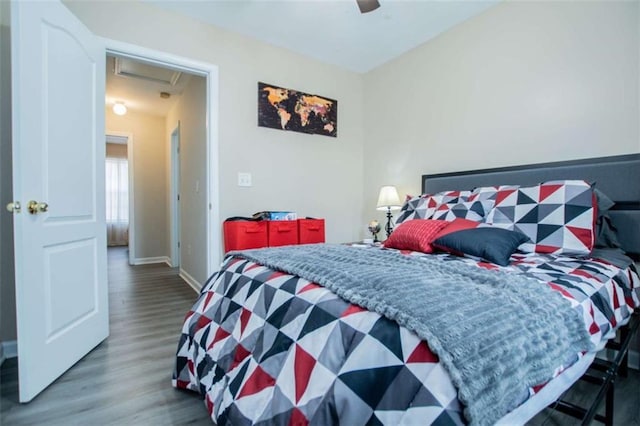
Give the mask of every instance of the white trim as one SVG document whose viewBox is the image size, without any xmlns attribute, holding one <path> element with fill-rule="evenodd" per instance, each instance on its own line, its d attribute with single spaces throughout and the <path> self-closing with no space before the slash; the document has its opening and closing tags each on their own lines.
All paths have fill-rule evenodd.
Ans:
<svg viewBox="0 0 640 426">
<path fill-rule="evenodd" d="M 181 267 L 179 271 L 179 276 L 191 287 L 197 292 L 195 293 L 200 293 L 202 286 L 199 282 L 183 269 Z"/>
<path fill-rule="evenodd" d="M 217 66 L 212 64 L 157 50 L 138 45 L 97 36 L 97 38 L 103 41 L 108 54 L 120 56 L 149 64 L 181 71 L 206 77 L 213 68 L 217 71 Z"/>
<path fill-rule="evenodd" d="M 154 257 L 140 258 L 134 259 L 132 265 L 139 265 L 150 264 L 165 263 L 169 265 L 170 267 L 170 258 L 167 256 L 157 256 L 159 257 Z"/>
<path fill-rule="evenodd" d="M 10 341 L 6 341 L 0 342 L 0 366 L 6 360 L 12 358 L 16 358 L 18 355 L 17 340 L 12 340 Z"/>
<path fill-rule="evenodd" d="M 207 181 L 209 185 L 207 193 L 207 204 L 209 211 L 206 223 L 206 248 L 204 254 L 207 260 L 207 275 L 211 275 L 221 262 L 222 256 L 222 242 L 220 220 L 219 189 L 219 141 L 218 134 L 219 124 L 218 120 L 219 102 L 219 73 L 218 66 L 156 50 L 111 39 L 100 38 L 105 45 L 107 54 L 115 55 L 134 59 L 147 63 L 171 68 L 205 77 L 207 86 L 207 118 L 206 122 L 207 144 Z"/>
<path fill-rule="evenodd" d="M 134 178 L 134 141 L 133 134 L 129 132 L 124 132 L 108 130 L 105 132 L 106 136 L 105 138 L 107 143 L 111 139 L 116 138 L 122 140 L 126 139 L 128 167 L 128 187 L 129 209 L 129 228 L 128 233 L 129 235 L 128 244 L 129 260 L 128 258 L 129 265 L 135 265 L 135 215 Z"/>
<path fill-rule="evenodd" d="M 180 195 L 180 175 L 181 171 L 180 164 L 180 145 L 181 133 L 180 122 L 179 120 L 170 135 L 170 160 L 169 158 L 170 165 L 169 169 L 170 179 L 170 237 L 171 251 L 170 249 L 171 260 L 171 267 L 179 267 L 181 263 L 181 255 L 179 246 L 181 233 L 181 219 L 180 202 L 177 200 Z"/>
<path fill-rule="evenodd" d="M 219 125 L 218 121 L 219 117 L 219 83 L 218 68 L 215 67 L 210 70 L 207 80 L 207 134 L 208 140 L 206 156 L 208 160 L 208 166 L 206 171 L 209 190 L 207 194 L 207 205 L 209 214 L 207 216 L 207 234 L 208 238 L 206 256 L 207 254 L 207 271 L 206 276 L 211 276 L 219 267 L 222 261 L 222 228 L 220 219 L 219 164 L 219 146 L 218 137 Z"/>
</svg>

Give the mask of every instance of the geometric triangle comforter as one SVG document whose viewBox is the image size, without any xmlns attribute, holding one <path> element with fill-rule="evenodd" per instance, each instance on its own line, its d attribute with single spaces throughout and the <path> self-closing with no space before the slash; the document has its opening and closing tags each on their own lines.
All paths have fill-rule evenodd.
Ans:
<svg viewBox="0 0 640 426">
<path fill-rule="evenodd" d="M 263 424 L 319 424 L 466 424 L 462 405 L 447 370 L 425 342 L 412 332 L 383 316 L 346 302 L 327 289 L 300 277 L 279 272 L 240 257 L 230 257 L 225 260 L 220 271 L 204 286 L 195 304 L 186 316 L 179 341 L 173 380 L 174 387 L 200 392 L 212 419 L 218 425 Z M 640 279 L 634 267 L 621 269 L 603 260 L 573 258 L 559 255 L 515 254 L 508 268 L 446 254 L 432 255 L 410 253 L 412 257 L 427 256 L 439 258 L 443 262 L 459 262 L 481 268 L 496 269 L 531 277 L 562 295 L 580 315 L 594 347 L 601 347 L 604 339 L 620 324 L 627 321 L 634 308 L 639 306 Z M 524 403 L 546 384 L 540 383 L 522 392 L 517 401 Z M 584 355 L 576 353 L 572 359 L 556 368 L 556 376 Z M 478 324 L 490 338 L 492 324 Z M 381 250 L 373 247 L 362 250 Z"/>
</svg>

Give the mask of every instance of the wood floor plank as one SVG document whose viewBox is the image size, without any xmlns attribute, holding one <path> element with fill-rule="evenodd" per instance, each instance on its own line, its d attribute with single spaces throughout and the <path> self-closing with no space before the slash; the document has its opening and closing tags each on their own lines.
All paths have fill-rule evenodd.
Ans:
<svg viewBox="0 0 640 426">
<path fill-rule="evenodd" d="M 178 275 L 178 271 L 163 264 L 142 265 L 132 267 L 127 264 L 127 250 L 122 248 L 110 248 L 108 265 L 110 318 L 110 336 L 31 402 L 27 404 L 18 404 L 17 359 L 9 359 L 3 364 L 0 376 L 0 425 L 135 425 L 212 425 L 201 397 L 196 394 L 174 389 L 171 385 L 171 376 L 178 339 L 184 316 L 195 300 L 197 294 Z"/>
</svg>

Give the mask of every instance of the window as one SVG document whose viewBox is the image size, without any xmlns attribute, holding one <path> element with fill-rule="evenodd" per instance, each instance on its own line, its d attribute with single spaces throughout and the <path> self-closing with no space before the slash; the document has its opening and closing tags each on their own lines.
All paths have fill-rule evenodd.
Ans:
<svg viewBox="0 0 640 426">
<path fill-rule="evenodd" d="M 114 158 L 108 157 L 106 160 L 106 216 L 108 235 L 108 245 L 128 245 L 129 204 L 128 183 L 128 163 L 126 158 Z"/>
</svg>

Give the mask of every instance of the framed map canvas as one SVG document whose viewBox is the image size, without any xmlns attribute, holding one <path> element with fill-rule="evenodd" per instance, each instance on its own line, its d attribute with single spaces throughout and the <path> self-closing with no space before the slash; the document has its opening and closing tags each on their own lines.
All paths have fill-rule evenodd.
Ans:
<svg viewBox="0 0 640 426">
<path fill-rule="evenodd" d="M 337 133 L 337 101 L 332 99 L 309 94 L 264 83 L 258 81 L 258 125 L 263 127 L 336 137 Z"/>
</svg>

